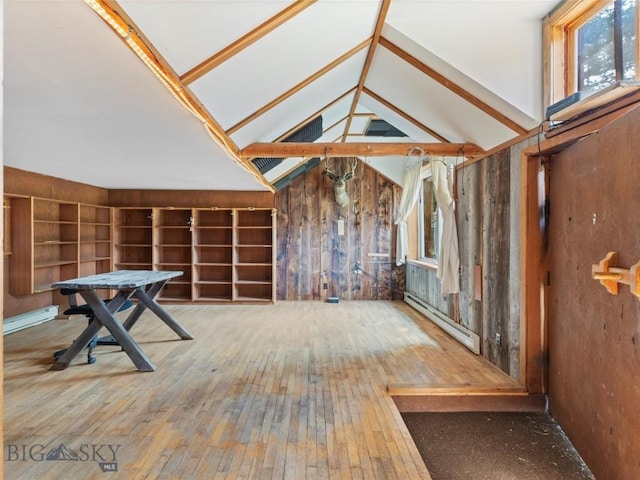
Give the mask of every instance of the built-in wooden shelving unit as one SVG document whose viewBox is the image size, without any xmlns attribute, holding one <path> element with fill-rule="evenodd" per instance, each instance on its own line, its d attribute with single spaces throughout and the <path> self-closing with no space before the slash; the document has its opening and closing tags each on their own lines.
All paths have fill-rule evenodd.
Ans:
<svg viewBox="0 0 640 480">
<path fill-rule="evenodd" d="M 113 247 L 112 240 L 112 208 L 108 207 L 40 198 L 32 197 L 7 197 L 4 202 L 10 206 L 11 241 L 10 256 L 10 282 L 9 289 L 12 294 L 23 295 L 51 290 L 51 284 L 61 280 L 110 271 L 113 267 L 112 258 Z"/>
<path fill-rule="evenodd" d="M 180 302 L 190 301 L 207 303 L 230 302 L 275 302 L 274 267 L 275 210 L 268 208 L 178 208 L 156 207 L 151 209 L 119 208 L 116 214 L 120 221 L 116 222 L 115 267 L 121 269 L 151 268 L 157 270 L 179 270 L 184 274 L 168 283 L 160 296 L 160 300 Z"/>
<path fill-rule="evenodd" d="M 5 211 L 10 212 L 11 246 L 5 245 L 5 257 L 10 261 L 10 290 L 12 294 L 31 294 L 49 290 L 53 282 L 115 270 L 165 270 L 182 271 L 183 275 L 172 280 L 164 288 L 158 299 L 170 302 L 275 302 L 275 210 L 271 208 L 217 208 L 113 207 L 31 197 L 10 197 L 5 197 Z"/>
</svg>

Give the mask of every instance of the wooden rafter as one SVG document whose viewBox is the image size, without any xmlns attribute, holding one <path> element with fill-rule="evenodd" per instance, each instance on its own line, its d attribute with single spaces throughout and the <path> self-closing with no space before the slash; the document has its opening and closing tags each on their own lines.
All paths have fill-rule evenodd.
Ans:
<svg viewBox="0 0 640 480">
<path fill-rule="evenodd" d="M 362 92 L 371 97 L 375 100 L 413 124 L 430 135 L 444 143 L 450 143 L 450 141 L 433 130 L 423 124 L 413 117 L 408 114 L 377 94 L 366 87 L 364 87 Z"/>
<path fill-rule="evenodd" d="M 375 51 L 378 44 L 390 4 L 392 0 L 383 0 L 377 20 L 372 41 L 368 51 L 364 66 L 360 78 L 358 85 L 351 107 L 343 135 L 342 140 L 344 142 L 348 134 L 354 113 L 357 107 L 361 93 L 368 75 Z"/>
<path fill-rule="evenodd" d="M 282 142 L 280 143 L 255 143 L 248 146 L 239 153 L 245 157 L 285 158 L 290 157 L 311 157 L 324 156 L 328 157 L 347 156 L 406 156 L 410 149 L 417 146 L 423 149 L 425 154 L 440 155 L 478 155 L 484 151 L 476 145 L 468 143 L 413 143 L 405 142 L 383 143 L 316 143 Z"/>
<path fill-rule="evenodd" d="M 230 135 L 242 128 L 257 118 L 273 108 L 310 84 L 331 70 L 356 54 L 365 48 L 371 43 L 371 39 L 367 39 L 315 73 L 256 111 L 227 130 L 225 134 Z"/>
<path fill-rule="evenodd" d="M 387 49 L 417 69 L 476 107 L 496 120 L 519 134 L 525 134 L 528 130 L 484 102 L 427 65 L 418 59 L 385 38 L 381 37 L 379 41 L 379 45 Z"/>
<path fill-rule="evenodd" d="M 115 0 L 93 0 L 93 2 L 87 2 L 96 12 L 118 35 L 121 39 L 145 64 L 183 106 L 201 121 L 204 127 L 218 146 L 233 160 L 256 178 L 263 185 L 272 191 L 276 190 L 272 186 L 252 163 L 239 155 L 239 149 L 214 118 L 200 103 L 190 91 L 180 80 L 177 74 L 155 48 L 124 10 Z"/>
<path fill-rule="evenodd" d="M 251 45 L 284 23 L 310 6 L 318 0 L 298 0 L 287 7 L 274 16 L 212 56 L 182 75 L 179 79 L 186 85 L 192 83 L 230 58 Z"/>
<path fill-rule="evenodd" d="M 348 115 L 345 115 L 345 116 L 341 118 L 328 127 L 323 130 L 323 134 L 324 133 L 330 130 L 335 127 L 339 124 L 347 119 L 348 119 Z"/>
</svg>

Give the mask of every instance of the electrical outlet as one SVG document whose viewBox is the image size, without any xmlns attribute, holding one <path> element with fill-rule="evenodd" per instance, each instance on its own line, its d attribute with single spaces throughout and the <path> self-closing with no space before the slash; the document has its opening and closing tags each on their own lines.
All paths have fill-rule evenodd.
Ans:
<svg viewBox="0 0 640 480">
<path fill-rule="evenodd" d="M 500 333 L 496 333 L 495 337 L 496 345 L 500 346 L 501 344 L 501 335 Z"/>
</svg>

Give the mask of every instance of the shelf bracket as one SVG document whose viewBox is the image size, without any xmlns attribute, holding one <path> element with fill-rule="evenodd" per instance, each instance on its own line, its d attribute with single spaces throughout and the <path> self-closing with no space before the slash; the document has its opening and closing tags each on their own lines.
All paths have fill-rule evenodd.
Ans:
<svg viewBox="0 0 640 480">
<path fill-rule="evenodd" d="M 617 264 L 617 252 L 608 252 L 606 256 L 596 264 L 592 264 L 592 278 L 599 281 L 605 288 L 608 292 L 614 295 L 618 295 L 618 288 L 620 283 L 629 285 L 631 293 L 640 299 L 640 261 L 628 269 L 612 266 Z"/>
</svg>

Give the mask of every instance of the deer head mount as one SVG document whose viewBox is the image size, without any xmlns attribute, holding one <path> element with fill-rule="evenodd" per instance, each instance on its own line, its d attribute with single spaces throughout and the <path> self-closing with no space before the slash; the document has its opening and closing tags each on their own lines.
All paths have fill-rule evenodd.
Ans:
<svg viewBox="0 0 640 480">
<path fill-rule="evenodd" d="M 333 170 L 329 168 L 328 160 L 325 156 L 325 168 L 326 174 L 334 183 L 334 194 L 336 203 L 341 207 L 345 207 L 349 205 L 349 197 L 346 190 L 346 182 L 351 179 L 354 175 L 357 162 L 357 158 L 349 158 L 348 171 L 342 174 L 336 174 Z"/>
</svg>

